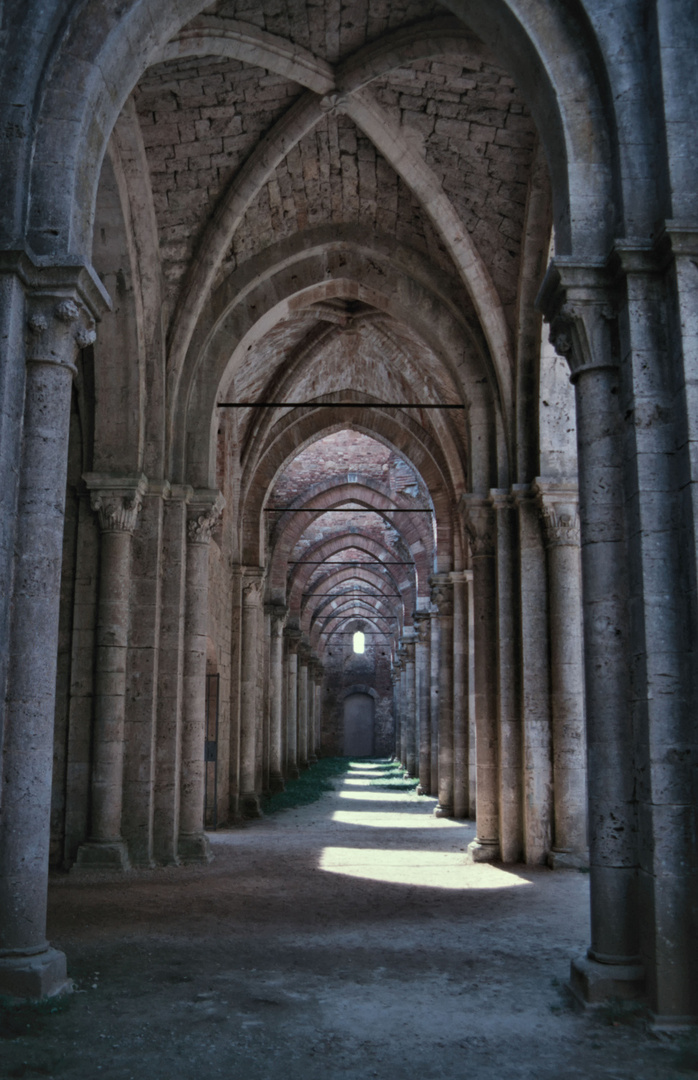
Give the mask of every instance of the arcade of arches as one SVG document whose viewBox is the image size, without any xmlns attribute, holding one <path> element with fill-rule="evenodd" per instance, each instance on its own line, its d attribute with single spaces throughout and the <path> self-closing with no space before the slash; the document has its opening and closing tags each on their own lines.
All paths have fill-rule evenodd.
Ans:
<svg viewBox="0 0 698 1080">
<path fill-rule="evenodd" d="M 696 633 L 698 192 L 695 184 L 698 22 L 694 5 L 680 0 L 469 0 L 216 0 L 7 0 L 2 10 L 0 304 L 2 404 L 0 435 L 0 680 L 3 688 L 0 841 L 0 992 L 33 998 L 65 986 L 66 956 L 45 941 L 48 866 L 79 873 L 209 861 L 205 813 L 228 825 L 260 815 L 260 800 L 322 755 L 395 755 L 444 818 L 475 819 L 471 861 L 590 868 L 590 951 L 572 961 L 571 985 L 580 999 L 643 998 L 660 1024 L 685 1022 L 697 1014 L 695 897 L 698 703 Z"/>
</svg>

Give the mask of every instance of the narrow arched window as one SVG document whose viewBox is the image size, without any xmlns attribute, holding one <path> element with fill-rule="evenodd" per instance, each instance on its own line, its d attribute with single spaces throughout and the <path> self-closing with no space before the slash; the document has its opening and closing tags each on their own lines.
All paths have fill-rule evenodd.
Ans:
<svg viewBox="0 0 698 1080">
<path fill-rule="evenodd" d="M 360 631 L 356 631 L 353 636 L 353 652 L 356 654 L 363 654 L 365 650 L 365 637 L 364 633 Z"/>
</svg>

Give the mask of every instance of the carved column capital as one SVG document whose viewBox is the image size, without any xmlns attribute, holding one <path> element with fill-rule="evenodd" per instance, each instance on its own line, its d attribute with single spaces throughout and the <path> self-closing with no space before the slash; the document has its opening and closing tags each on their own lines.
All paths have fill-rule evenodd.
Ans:
<svg viewBox="0 0 698 1080">
<path fill-rule="evenodd" d="M 618 367 L 619 361 L 614 348 L 613 325 L 616 319 L 617 299 L 617 283 L 606 259 L 579 261 L 569 257 L 556 257 L 550 264 L 535 304 L 550 326 L 550 341 L 557 353 L 568 360 L 573 383 L 585 371 Z"/>
<path fill-rule="evenodd" d="M 546 542 L 549 547 L 558 546 L 580 546 L 580 533 L 577 485 L 573 483 L 565 484 L 538 478 L 533 484 L 545 531 Z"/>
<path fill-rule="evenodd" d="M 431 587 L 431 603 L 435 605 L 437 612 L 440 617 L 445 617 L 452 616 L 453 612 L 453 584 L 449 573 L 445 573 L 432 575 L 429 579 L 429 583 Z"/>
<path fill-rule="evenodd" d="M 242 587 L 242 602 L 244 607 L 261 607 L 264 582 L 264 571 L 258 567 L 245 567 L 243 572 Z"/>
<path fill-rule="evenodd" d="M 311 660 L 312 651 L 309 645 L 305 642 L 301 641 L 299 648 L 299 657 L 302 666 L 308 666 Z"/>
<path fill-rule="evenodd" d="M 495 533 L 492 507 L 490 499 L 471 494 L 462 495 L 459 503 L 473 558 L 494 556 L 495 546 Z"/>
<path fill-rule="evenodd" d="M 417 611 L 413 613 L 413 621 L 417 637 L 416 640 L 421 644 L 426 644 L 430 642 L 431 626 L 431 613 L 422 611 Z"/>
<path fill-rule="evenodd" d="M 286 625 L 283 632 L 286 641 L 289 653 L 296 654 L 298 650 L 301 642 L 302 632 L 296 627 Z"/>
<path fill-rule="evenodd" d="M 219 522 L 225 505 L 225 500 L 220 492 L 214 491 L 195 491 L 188 506 L 188 516 L 187 531 L 189 542 L 206 544 L 210 541 L 212 533 Z"/>
<path fill-rule="evenodd" d="M 90 493 L 91 508 L 97 513 L 102 532 L 118 532 L 133 533 L 136 526 L 144 495 L 148 489 L 148 482 L 145 476 L 119 477 L 98 473 L 86 473 L 83 477 Z"/>
<path fill-rule="evenodd" d="M 270 615 L 271 621 L 271 632 L 272 636 L 280 637 L 283 633 L 288 613 L 288 609 L 285 605 L 272 602 L 265 604 L 265 613 Z"/>
</svg>

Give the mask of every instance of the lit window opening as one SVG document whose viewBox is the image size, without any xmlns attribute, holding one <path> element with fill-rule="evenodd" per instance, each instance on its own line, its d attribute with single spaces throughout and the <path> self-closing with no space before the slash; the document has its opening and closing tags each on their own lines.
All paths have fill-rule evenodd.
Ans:
<svg viewBox="0 0 698 1080">
<path fill-rule="evenodd" d="M 365 634 L 361 631 L 356 631 L 353 636 L 353 652 L 356 654 L 363 654 L 365 651 Z"/>
</svg>

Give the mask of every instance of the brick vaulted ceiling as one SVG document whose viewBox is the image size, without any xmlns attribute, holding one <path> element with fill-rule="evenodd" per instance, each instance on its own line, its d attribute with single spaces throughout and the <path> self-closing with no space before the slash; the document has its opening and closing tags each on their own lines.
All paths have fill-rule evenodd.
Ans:
<svg viewBox="0 0 698 1080">
<path fill-rule="evenodd" d="M 183 29 L 142 77 L 133 96 L 149 167 L 162 267 L 164 311 L 172 365 L 185 355 L 201 313 L 226 284 L 248 278 L 263 261 L 304 235 L 352 237 L 362 249 L 368 281 L 387 245 L 399 246 L 403 266 L 417 266 L 470 337 L 498 394 L 507 394 L 493 370 L 512 372 L 521 328 L 519 309 L 527 208 L 537 159 L 537 137 L 530 113 L 512 80 L 471 32 L 441 4 L 381 0 L 219 0 Z M 285 310 L 273 325 L 265 325 L 218 395 L 239 400 L 315 400 L 323 394 L 343 400 L 458 403 L 470 400 L 463 345 L 428 339 L 429 311 L 419 324 L 373 304 L 368 293 L 350 301 L 336 297 Z M 284 412 L 263 416 L 251 410 L 236 413 L 233 442 L 240 449 L 243 495 L 267 469 L 265 500 L 279 479 L 282 462 L 263 466 Z M 474 451 L 464 414 L 412 416 L 449 460 Z M 451 494 L 467 487 L 467 460 L 450 469 Z M 317 524 L 295 551 L 316 543 Z"/>
</svg>

